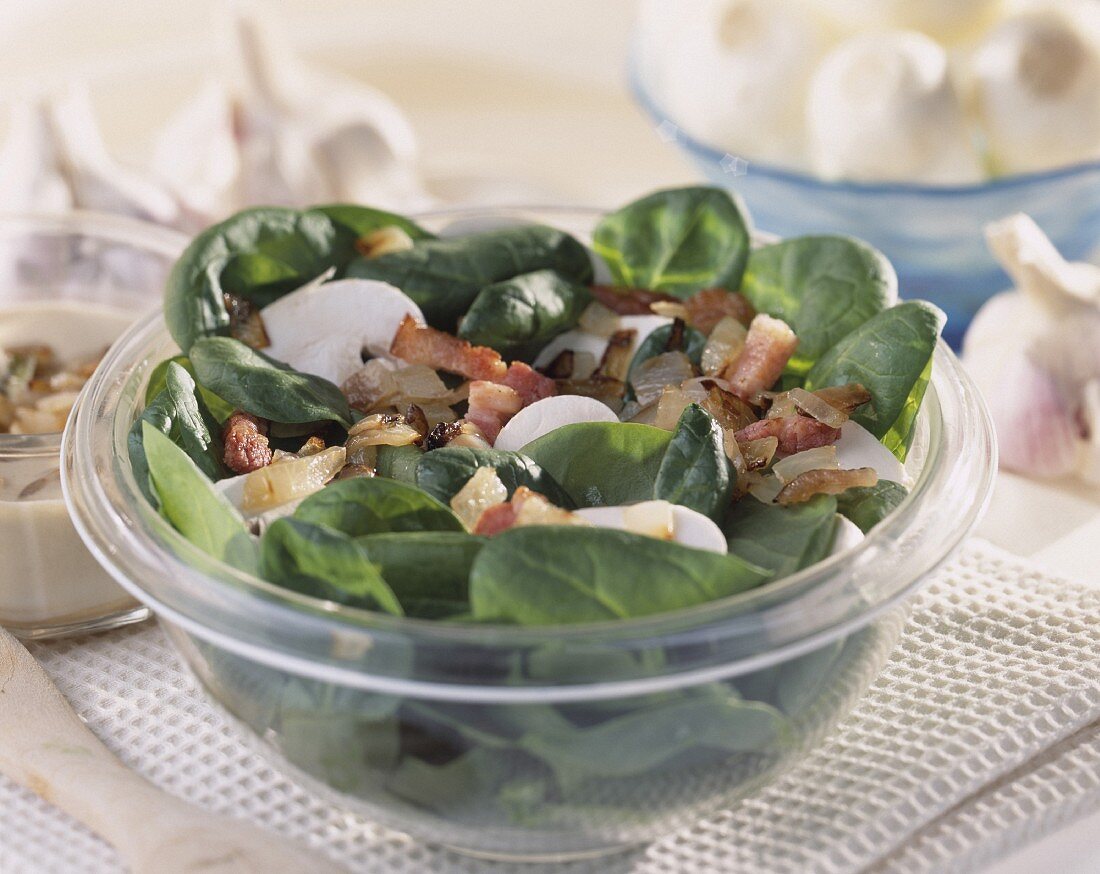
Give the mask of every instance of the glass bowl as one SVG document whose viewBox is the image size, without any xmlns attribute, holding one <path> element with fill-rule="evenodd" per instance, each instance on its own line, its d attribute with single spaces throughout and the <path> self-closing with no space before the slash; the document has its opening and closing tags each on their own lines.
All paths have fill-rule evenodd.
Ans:
<svg viewBox="0 0 1100 874">
<path fill-rule="evenodd" d="M 0 216 L 0 347 L 41 342 L 75 358 L 95 355 L 108 346 L 139 314 L 157 309 L 167 271 L 187 241 L 180 235 L 136 221 L 93 214 L 58 216 Z M 61 496 L 60 471 L 61 432 L 29 435 L 0 434 L 0 624 L 22 638 L 44 638 L 108 628 L 145 618 L 149 611 L 116 585 L 84 547 L 73 528 Z"/>
<path fill-rule="evenodd" d="M 207 694 L 237 720 L 271 760 L 336 804 L 421 839 L 484 857 L 542 860 L 584 857 L 646 843 L 753 792 L 819 742 L 853 706 L 882 666 L 900 632 L 907 599 L 977 522 L 990 493 L 996 453 L 990 420 L 973 386 L 946 345 L 939 345 L 909 467 L 917 482 L 910 498 L 853 550 L 758 590 L 685 611 L 624 622 L 545 628 L 462 625 L 392 617 L 337 605 L 280 589 L 207 558 L 171 529 L 143 499 L 126 459 L 125 441 L 152 367 L 175 350 L 160 316 L 150 316 L 127 332 L 105 360 L 65 436 L 64 488 L 77 525 L 89 547 L 126 590 L 152 608 Z M 587 239 L 598 212 L 555 209 L 509 209 L 427 215 L 421 221 L 432 230 L 534 220 L 562 227 Z"/>
<path fill-rule="evenodd" d="M 943 337 L 957 350 L 973 315 L 988 298 L 1012 285 L 987 248 L 984 233 L 985 225 L 1019 211 L 1034 217 L 1063 255 L 1072 260 L 1088 260 L 1100 247 L 1100 161 L 1048 171 L 1002 177 L 979 183 L 953 186 L 900 183 L 860 183 L 825 180 L 799 170 L 770 165 L 747 156 L 736 156 L 719 147 L 696 138 L 663 108 L 646 76 L 640 50 L 636 50 L 630 60 L 629 82 L 636 101 L 657 125 L 662 137 L 675 143 L 692 161 L 710 183 L 735 191 L 744 198 L 758 226 L 782 237 L 812 234 L 845 234 L 864 239 L 884 252 L 896 266 L 903 297 L 929 299 L 949 316 Z"/>
</svg>

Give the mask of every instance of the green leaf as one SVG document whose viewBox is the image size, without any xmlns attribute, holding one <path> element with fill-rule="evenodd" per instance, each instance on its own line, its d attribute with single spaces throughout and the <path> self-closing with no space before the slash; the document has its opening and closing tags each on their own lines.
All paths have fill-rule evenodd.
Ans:
<svg viewBox="0 0 1100 874">
<path fill-rule="evenodd" d="M 145 455 L 153 488 L 159 501 L 161 514 L 189 541 L 206 554 L 254 574 L 258 563 L 256 543 L 249 533 L 243 518 L 233 505 L 215 490 L 209 480 L 180 448 L 150 422 L 142 422 L 142 435 Z"/>
<path fill-rule="evenodd" d="M 203 403 L 191 375 L 178 364 L 170 361 L 164 372 L 163 387 L 134 423 L 127 437 L 128 454 L 136 480 L 148 498 L 153 499 L 144 444 L 144 425 L 150 424 L 182 449 L 208 480 L 217 480 L 226 474 L 222 461 L 222 446 L 218 426 Z"/>
<path fill-rule="evenodd" d="M 805 386 L 809 391 L 856 382 L 863 384 L 871 392 L 872 401 L 853 414 L 852 418 L 881 440 L 903 462 L 912 439 L 912 427 L 928 382 L 932 357 L 944 318 L 943 313 L 932 305 L 921 301 L 903 303 L 877 314 L 841 340 L 820 358 L 807 375 Z"/>
<path fill-rule="evenodd" d="M 432 239 L 433 235 L 411 220 L 395 213 L 375 208 L 351 204 L 330 204 L 310 208 L 305 214 L 319 213 L 328 218 L 336 228 L 336 241 L 334 247 L 334 264 L 345 265 L 360 255 L 355 244 L 370 233 L 387 227 L 398 227 L 410 236 L 413 240 Z"/>
<path fill-rule="evenodd" d="M 907 489 L 898 483 L 881 479 L 875 486 L 851 488 L 837 496 L 837 510 L 860 528 L 864 533 L 868 532 L 901 504 L 908 495 Z"/>
<path fill-rule="evenodd" d="M 379 609 L 395 615 L 402 615 L 403 611 L 396 597 L 381 575 L 379 567 L 371 561 L 365 549 L 353 539 L 337 530 L 294 517 L 285 517 L 275 521 L 265 531 L 261 541 L 261 565 L 263 576 L 273 583 L 298 592 L 348 605 Z"/>
<path fill-rule="evenodd" d="M 546 471 L 525 454 L 501 450 L 458 447 L 445 447 L 422 454 L 417 467 L 416 480 L 418 487 L 447 505 L 480 467 L 490 467 L 495 469 L 510 498 L 518 487 L 524 486 L 543 495 L 554 504 L 571 510 L 575 505 L 566 492 Z"/>
<path fill-rule="evenodd" d="M 671 438 L 670 432 L 644 424 L 590 422 L 571 424 L 558 428 L 523 447 L 522 452 L 528 456 L 559 484 L 578 507 L 613 506 L 651 499 L 658 472 Z"/>
<path fill-rule="evenodd" d="M 735 290 L 740 286 L 750 247 L 749 223 L 743 210 L 727 192 L 715 188 L 688 187 L 655 192 L 604 217 L 596 227 L 593 239 L 594 250 L 606 261 L 617 284 L 661 291 L 686 298 L 703 288 L 720 287 Z"/>
<path fill-rule="evenodd" d="M 614 529 L 575 527 L 532 526 L 511 529 L 491 538 L 476 559 L 470 577 L 470 602 L 475 620 L 509 622 L 526 625 L 566 624 L 640 617 L 698 605 L 756 587 L 768 580 L 771 574 L 732 555 L 717 554 Z"/>
<path fill-rule="evenodd" d="M 459 323 L 458 335 L 474 344 L 493 348 L 506 358 L 532 361 L 550 340 L 575 326 L 582 312 L 592 299 L 588 288 L 565 279 L 552 270 L 540 270 L 487 286 L 480 291 Z"/>
<path fill-rule="evenodd" d="M 726 535 L 729 552 L 755 565 L 773 571 L 777 579 L 789 575 L 823 559 L 830 552 L 836 526 L 837 501 L 834 497 L 822 495 L 800 504 L 785 506 L 763 503 L 748 495 L 733 505 L 722 527 Z"/>
<path fill-rule="evenodd" d="M 411 249 L 353 261 L 347 269 L 348 276 L 385 281 L 399 288 L 419 306 L 428 322 L 435 327 L 451 331 L 485 286 L 544 269 L 554 270 L 565 279 L 585 284 L 592 280 L 592 267 L 588 252 L 576 239 L 562 231 L 544 226 L 532 225 L 501 229 L 457 238 L 420 241 Z"/>
<path fill-rule="evenodd" d="M 692 403 L 682 413 L 657 474 L 653 496 L 697 511 L 719 522 L 730 502 L 735 481 L 735 474 L 724 452 L 724 438 L 722 428 L 713 417 L 698 404 Z"/>
<path fill-rule="evenodd" d="M 305 499 L 294 512 L 295 519 L 331 528 L 351 537 L 390 532 L 432 531 L 464 531 L 463 525 L 448 507 L 418 488 L 392 479 L 359 477 L 334 482 Z"/>
<path fill-rule="evenodd" d="M 274 422 L 287 423 L 302 423 L 320 421 L 334 421 L 348 428 L 352 422 L 352 415 L 345 396 L 335 385 L 320 377 L 299 372 L 234 339 L 226 337 L 209 337 L 196 341 L 192 347 L 190 357 L 200 384 L 212 391 L 234 407 Z"/>
<path fill-rule="evenodd" d="M 186 356 L 178 355 L 160 362 L 152 371 L 146 388 L 145 397 L 146 405 L 151 404 L 156 397 L 166 386 L 166 380 L 168 369 L 171 364 L 177 364 L 185 370 L 194 380 L 195 376 L 193 365 Z M 234 408 L 212 392 L 202 386 L 198 386 L 198 392 L 210 413 L 218 423 L 223 423 L 234 412 Z"/>
<path fill-rule="evenodd" d="M 448 531 L 417 532 L 372 534 L 358 539 L 371 561 L 377 565 L 408 616 L 429 619 L 440 619 L 465 613 L 469 608 L 468 583 L 470 569 L 485 540 L 463 533 Z"/>
<path fill-rule="evenodd" d="M 334 265 L 333 255 L 337 234 L 332 221 L 325 214 L 277 207 L 261 207 L 242 211 L 199 234 L 187 248 L 174 266 L 168 278 L 164 304 L 165 317 L 170 332 L 184 354 L 189 354 L 192 345 L 199 337 L 228 334 L 230 323 L 223 296 L 227 293 L 263 306 L 315 278 Z"/>
<path fill-rule="evenodd" d="M 879 251 L 860 241 L 842 236 L 807 236 L 786 240 L 759 248 L 751 253 L 741 290 L 758 310 L 781 319 L 791 326 L 799 338 L 799 346 L 788 367 L 798 373 L 804 373 L 831 347 L 866 321 L 886 308 L 896 296 L 897 278 L 892 265 Z"/>
<path fill-rule="evenodd" d="M 376 475 L 412 484 L 416 484 L 416 474 L 417 466 L 424 453 L 420 448 L 414 445 L 395 446 L 381 445 L 378 448 L 376 464 Z"/>
</svg>

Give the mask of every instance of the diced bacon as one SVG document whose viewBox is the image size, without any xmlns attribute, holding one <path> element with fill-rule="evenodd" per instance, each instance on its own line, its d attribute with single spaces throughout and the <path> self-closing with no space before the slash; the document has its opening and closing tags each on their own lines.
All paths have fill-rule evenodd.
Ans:
<svg viewBox="0 0 1100 874">
<path fill-rule="evenodd" d="M 455 373 L 474 380 L 500 380 L 506 375 L 507 368 L 499 353 L 488 347 L 474 346 L 466 341 L 439 330 L 419 324 L 412 316 L 406 316 L 398 328 L 390 349 L 391 354 L 409 363 L 426 365 L 435 369 Z"/>
<path fill-rule="evenodd" d="M 757 314 L 749 299 L 737 292 L 730 292 L 720 288 L 712 288 L 699 291 L 684 302 L 688 315 L 688 324 L 705 334 L 709 334 L 723 317 L 731 316 L 745 326 L 749 326 Z"/>
<path fill-rule="evenodd" d="M 519 511 L 519 505 L 509 502 L 488 507 L 480 516 L 473 531 L 474 535 L 493 536 L 511 528 L 514 524 Z"/>
<path fill-rule="evenodd" d="M 591 290 L 594 298 L 609 309 L 620 315 L 651 315 L 651 304 L 658 302 L 679 302 L 678 298 L 665 293 L 645 289 L 604 285 L 592 285 Z"/>
<path fill-rule="evenodd" d="M 733 393 L 744 400 L 751 402 L 758 393 L 771 388 L 780 377 L 788 361 L 798 346 L 798 338 L 786 323 L 765 314 L 759 314 L 752 321 L 741 353 L 722 375 L 729 381 Z"/>
<path fill-rule="evenodd" d="M 233 472 L 239 474 L 248 473 L 264 467 L 271 463 L 273 456 L 267 436 L 269 422 L 242 411 L 235 411 L 227 420 L 223 428 L 224 463 Z"/>
<path fill-rule="evenodd" d="M 833 428 L 809 417 L 797 415 L 770 419 L 763 419 L 737 431 L 733 436 L 740 443 L 776 436 L 779 442 L 778 450 L 787 455 L 818 447 L 833 444 L 839 439 L 841 429 Z"/>
<path fill-rule="evenodd" d="M 523 406 L 527 406 L 535 402 L 557 394 L 557 386 L 554 380 L 534 370 L 525 363 L 516 361 L 511 364 L 507 372 L 500 382 L 516 391 L 521 398 Z"/>
<path fill-rule="evenodd" d="M 502 426 L 524 406 L 522 399 L 516 390 L 506 385 L 482 380 L 474 380 L 470 385 L 468 408 L 466 419 L 479 427 L 491 444 L 496 438 Z"/>
</svg>

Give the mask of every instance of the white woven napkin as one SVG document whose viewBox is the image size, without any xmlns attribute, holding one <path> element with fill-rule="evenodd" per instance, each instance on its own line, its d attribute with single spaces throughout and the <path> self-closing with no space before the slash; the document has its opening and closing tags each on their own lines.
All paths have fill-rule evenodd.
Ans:
<svg viewBox="0 0 1100 874">
<path fill-rule="evenodd" d="M 246 818 L 325 850 L 353 870 L 376 872 L 562 871 L 661 874 L 688 872 L 873 872 L 971 871 L 1100 805 L 1100 590 L 1054 578 L 987 544 L 972 540 L 921 592 L 898 649 L 863 701 L 823 747 L 754 799 L 633 854 L 586 863 L 549 867 L 489 865 L 424 845 L 327 806 L 272 770 L 200 695 L 155 626 L 34 647 L 34 652 L 94 730 L 126 763 L 169 791 L 211 809 Z M 99 874 L 121 870 L 115 855 L 103 842 L 29 793 L 0 779 L 0 870 L 8 874 Z"/>
</svg>

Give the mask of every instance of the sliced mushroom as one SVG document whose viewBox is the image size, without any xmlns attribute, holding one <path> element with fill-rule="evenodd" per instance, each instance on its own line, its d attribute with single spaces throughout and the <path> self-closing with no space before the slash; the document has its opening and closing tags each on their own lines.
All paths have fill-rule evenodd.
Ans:
<svg viewBox="0 0 1100 874">
<path fill-rule="evenodd" d="M 619 417 L 605 404 L 592 398 L 575 395 L 559 395 L 540 400 L 522 409 L 511 418 L 498 433 L 494 446 L 498 449 L 516 451 L 541 436 L 565 425 L 586 422 L 617 422 Z"/>
<path fill-rule="evenodd" d="M 302 372 L 316 374 L 340 386 L 363 366 L 364 352 L 375 357 L 388 356 L 391 343 L 399 325 L 407 315 L 423 324 L 423 316 L 415 303 L 395 287 L 375 280 L 345 279 L 332 282 L 311 283 L 281 298 L 263 309 L 261 315 L 270 344 L 264 352 Z"/>
<path fill-rule="evenodd" d="M 869 432 L 857 423 L 850 420 L 842 424 L 840 437 L 835 445 L 839 469 L 846 470 L 868 467 L 874 469 L 881 480 L 887 480 L 908 486 L 913 482 L 904 467 L 893 453 Z"/>
</svg>

